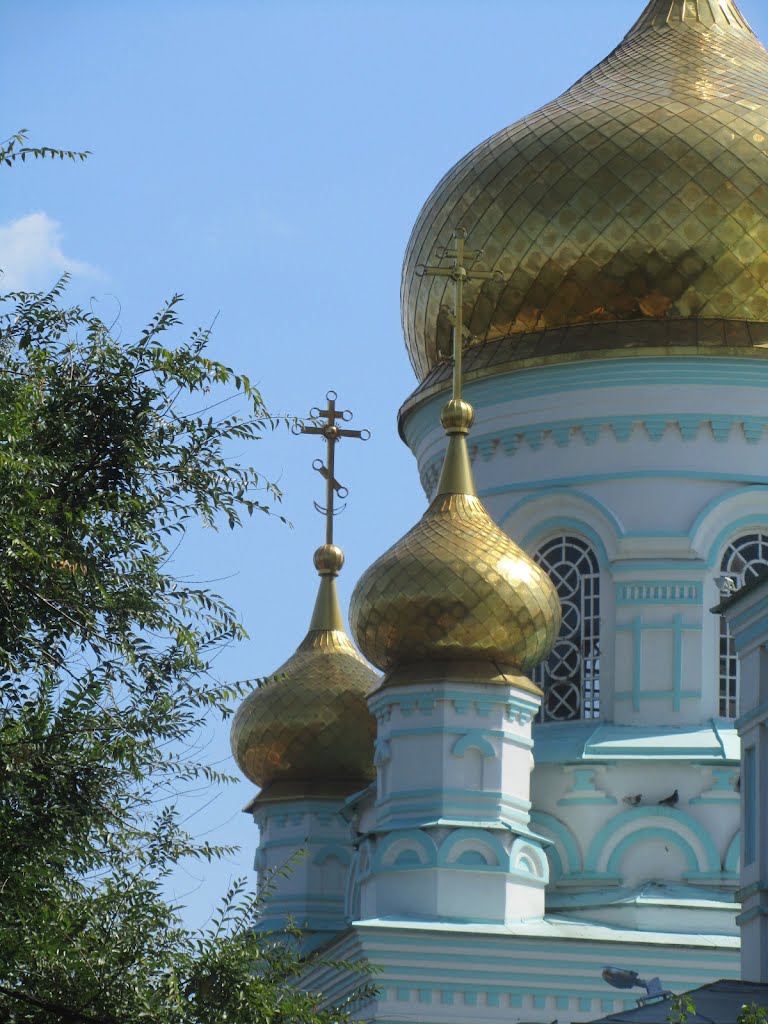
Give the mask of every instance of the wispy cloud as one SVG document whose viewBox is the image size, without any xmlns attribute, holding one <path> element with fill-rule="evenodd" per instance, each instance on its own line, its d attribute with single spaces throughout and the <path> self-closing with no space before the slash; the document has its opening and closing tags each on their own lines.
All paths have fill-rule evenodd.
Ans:
<svg viewBox="0 0 768 1024">
<path fill-rule="evenodd" d="M 61 273 L 68 272 L 74 276 L 103 277 L 103 273 L 89 263 L 66 256 L 61 247 L 63 234 L 61 224 L 42 211 L 32 213 L 0 226 L 0 291 L 27 290 L 41 290 L 50 287 Z"/>
</svg>

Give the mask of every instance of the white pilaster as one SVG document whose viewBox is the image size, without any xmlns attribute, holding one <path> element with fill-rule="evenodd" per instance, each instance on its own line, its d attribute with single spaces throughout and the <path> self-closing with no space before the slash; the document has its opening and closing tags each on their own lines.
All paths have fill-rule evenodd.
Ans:
<svg viewBox="0 0 768 1024">
<path fill-rule="evenodd" d="M 361 847 L 361 918 L 367 919 L 387 917 L 502 923 L 543 916 L 548 867 L 540 839 L 529 830 L 531 753 L 531 722 L 540 704 L 535 696 L 512 686 L 443 682 L 382 688 L 369 701 L 378 722 L 376 757 L 378 785 L 372 826 Z"/>
<path fill-rule="evenodd" d="M 721 608 L 729 624 L 740 663 L 739 717 L 736 723 L 742 746 L 741 779 L 741 891 L 742 911 L 738 919 L 742 938 L 741 957 L 742 979 L 755 982 L 768 982 L 768 811 L 764 797 L 768 780 L 768 652 L 768 579 L 763 579 L 725 600 Z"/>
</svg>

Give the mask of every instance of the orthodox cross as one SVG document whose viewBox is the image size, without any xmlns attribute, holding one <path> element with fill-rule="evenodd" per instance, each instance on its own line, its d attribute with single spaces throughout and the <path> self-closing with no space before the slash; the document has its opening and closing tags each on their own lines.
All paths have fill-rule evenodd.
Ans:
<svg viewBox="0 0 768 1024">
<path fill-rule="evenodd" d="M 435 276 L 450 277 L 454 283 L 454 308 L 452 320 L 453 334 L 453 399 L 461 399 L 462 375 L 463 339 L 466 332 L 463 316 L 464 283 L 469 280 L 478 280 L 501 279 L 499 271 L 485 271 L 477 269 L 470 269 L 465 265 L 465 261 L 472 263 L 483 254 L 483 250 L 470 250 L 465 247 L 466 229 L 459 227 L 454 230 L 453 239 L 453 247 L 436 250 L 435 255 L 441 260 L 450 258 L 453 262 L 451 268 L 421 265 L 415 269 L 419 276 Z"/>
<path fill-rule="evenodd" d="M 326 464 L 319 459 L 313 461 L 313 467 L 326 481 L 326 504 L 322 507 L 318 502 L 314 502 L 315 509 L 326 518 L 326 544 L 333 544 L 333 518 L 344 509 L 345 505 L 335 508 L 333 503 L 336 495 L 342 500 L 349 494 L 347 489 L 335 479 L 335 446 L 342 437 L 356 438 L 366 441 L 370 438 L 370 431 L 366 429 L 361 430 L 343 429 L 336 421 L 347 422 L 353 417 L 349 410 L 340 410 L 336 408 L 337 393 L 331 390 L 325 395 L 329 407 L 325 409 L 314 408 L 310 410 L 310 418 L 323 421 L 319 426 L 298 426 L 294 432 L 298 434 L 307 434 L 320 435 L 326 439 Z"/>
</svg>

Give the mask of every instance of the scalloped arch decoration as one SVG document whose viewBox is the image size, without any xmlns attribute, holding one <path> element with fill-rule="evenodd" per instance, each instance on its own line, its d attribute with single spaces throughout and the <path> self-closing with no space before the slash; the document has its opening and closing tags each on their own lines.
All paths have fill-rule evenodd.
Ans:
<svg viewBox="0 0 768 1024">
<path fill-rule="evenodd" d="M 594 836 L 585 861 L 585 871 L 600 873 L 615 873 L 622 857 L 629 847 L 643 839 L 664 838 L 673 843 L 684 853 L 689 872 L 707 874 L 720 873 L 720 857 L 711 836 L 692 816 L 683 811 L 662 807 L 642 807 L 620 813 L 609 820 Z"/>
<path fill-rule="evenodd" d="M 549 864 L 546 854 L 539 845 L 524 837 L 518 837 L 513 844 L 509 855 L 510 869 L 515 872 L 528 875 L 546 884 L 550 879 Z"/>
<path fill-rule="evenodd" d="M 508 855 L 501 840 L 491 832 L 478 829 L 459 829 L 446 838 L 438 850 L 437 862 L 439 866 L 458 866 L 463 855 L 470 853 L 480 853 L 488 867 L 504 870 L 508 861 Z"/>
<path fill-rule="evenodd" d="M 555 882 L 562 877 L 578 874 L 582 871 L 582 857 L 579 845 L 572 831 L 561 820 L 546 812 L 532 811 L 530 821 L 532 829 L 546 839 L 551 840 L 551 845 L 546 847 L 545 854 L 549 863 L 550 880 Z"/>
<path fill-rule="evenodd" d="M 376 853 L 374 861 L 374 870 L 383 870 L 407 863 L 417 866 L 426 867 L 434 866 L 437 862 L 437 852 L 434 842 L 428 834 L 417 829 L 413 829 L 388 835 L 381 843 Z M 409 854 L 415 854 L 415 858 L 400 859 Z"/>
<path fill-rule="evenodd" d="M 516 501 L 500 518 L 501 527 L 512 536 L 521 539 L 520 544 L 527 550 L 545 540 L 549 535 L 567 531 L 581 533 L 584 538 L 594 545 L 601 563 L 605 564 L 616 557 L 619 543 L 625 532 L 623 526 L 611 510 L 591 496 L 580 491 L 560 488 L 551 488 Z"/>
</svg>

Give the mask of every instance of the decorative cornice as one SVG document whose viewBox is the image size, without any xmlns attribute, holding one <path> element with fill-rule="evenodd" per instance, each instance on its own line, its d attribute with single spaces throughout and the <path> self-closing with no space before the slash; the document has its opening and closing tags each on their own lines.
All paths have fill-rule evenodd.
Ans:
<svg viewBox="0 0 768 1024">
<path fill-rule="evenodd" d="M 658 442 L 672 433 L 684 441 L 692 441 L 707 431 L 717 443 L 726 443 L 736 429 L 748 444 L 756 444 L 764 439 L 768 425 L 768 418 L 704 413 L 693 413 L 682 415 L 621 416 L 550 422 L 526 426 L 518 426 L 474 437 L 469 447 L 470 462 L 488 461 L 500 452 L 512 457 L 524 446 L 536 452 L 548 443 L 563 448 L 579 440 L 590 446 L 609 437 L 620 443 L 628 442 L 632 436 L 644 435 L 649 441 Z M 438 454 L 429 459 L 420 470 L 421 482 L 428 496 L 435 490 L 444 455 Z"/>
<path fill-rule="evenodd" d="M 667 581 L 628 581 L 618 584 L 616 590 L 616 603 L 620 605 L 643 604 L 660 604 L 667 603 L 700 605 L 703 598 L 703 588 L 701 583 L 696 581 L 671 582 Z"/>
</svg>

